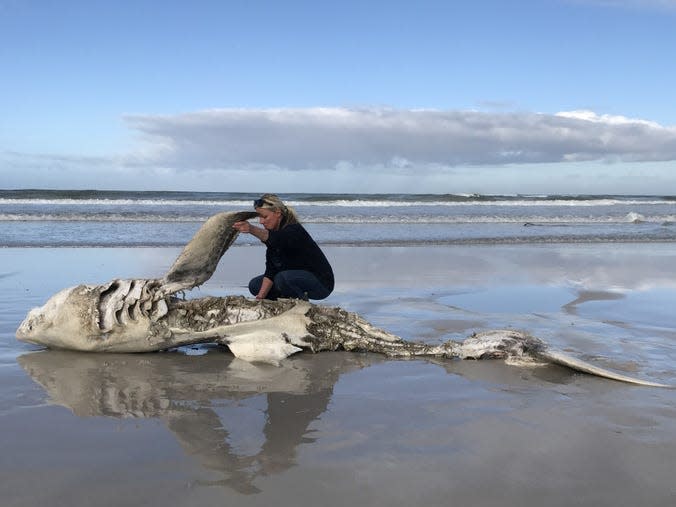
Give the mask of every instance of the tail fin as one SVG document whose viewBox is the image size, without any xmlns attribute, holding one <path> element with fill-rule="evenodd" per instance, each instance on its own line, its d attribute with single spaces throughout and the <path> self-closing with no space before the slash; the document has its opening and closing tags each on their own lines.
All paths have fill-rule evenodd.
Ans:
<svg viewBox="0 0 676 507">
<path fill-rule="evenodd" d="M 607 369 L 596 366 L 592 364 L 559 351 L 551 350 L 543 350 L 536 353 L 537 357 L 555 364 L 561 365 L 572 369 L 578 371 L 605 378 L 632 384 L 646 386 L 668 388 L 675 388 L 676 386 L 652 382 L 620 374 Z"/>
</svg>

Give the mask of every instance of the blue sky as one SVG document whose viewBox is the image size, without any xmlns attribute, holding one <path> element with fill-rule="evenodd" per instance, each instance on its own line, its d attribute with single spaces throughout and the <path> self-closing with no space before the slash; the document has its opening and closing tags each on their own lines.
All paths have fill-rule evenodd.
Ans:
<svg viewBox="0 0 676 507">
<path fill-rule="evenodd" d="M 72 188 L 308 192 L 649 193 L 676 194 L 676 84 L 676 0 L 398 1 L 321 2 L 267 1 L 154 1 L 0 0 L 0 188 Z"/>
</svg>

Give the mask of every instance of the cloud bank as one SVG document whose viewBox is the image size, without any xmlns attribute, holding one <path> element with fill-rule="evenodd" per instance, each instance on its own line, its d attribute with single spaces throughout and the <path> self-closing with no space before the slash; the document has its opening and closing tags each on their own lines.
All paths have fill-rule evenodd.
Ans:
<svg viewBox="0 0 676 507">
<path fill-rule="evenodd" d="M 89 157 L 78 155 L 0 151 L 0 170 L 3 188 L 88 188 L 154 190 L 210 190 L 260 192 L 299 192 L 522 193 L 676 194 L 676 129 L 649 121 L 580 110 L 548 114 L 523 112 L 493 113 L 470 111 L 404 110 L 378 108 L 312 108 L 308 109 L 221 109 L 174 115 L 127 115 L 126 122 L 141 138 L 136 148 L 122 153 Z"/>
<path fill-rule="evenodd" d="M 305 109 L 219 109 L 175 115 L 129 115 L 124 118 L 128 125 L 140 133 L 143 142 L 141 151 L 123 158 L 127 165 L 152 165 L 184 170 L 279 168 L 291 170 L 319 170 L 345 167 L 358 168 L 378 167 L 412 169 L 467 166 L 495 166 L 517 164 L 546 164 L 566 162 L 655 162 L 676 160 L 676 128 L 644 120 L 579 111 L 545 114 L 521 112 L 491 113 L 472 111 L 408 110 L 377 108 L 309 108 Z"/>
</svg>

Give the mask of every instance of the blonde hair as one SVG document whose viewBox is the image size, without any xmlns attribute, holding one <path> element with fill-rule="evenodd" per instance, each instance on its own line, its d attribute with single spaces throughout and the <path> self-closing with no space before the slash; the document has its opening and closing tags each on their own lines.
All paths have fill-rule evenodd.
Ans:
<svg viewBox="0 0 676 507">
<path fill-rule="evenodd" d="M 287 225 L 301 223 L 295 211 L 292 207 L 285 205 L 281 199 L 276 194 L 266 193 L 258 199 L 254 201 L 254 208 L 260 208 L 269 209 L 273 211 L 280 211 L 282 214 L 282 220 L 280 225 L 281 229 Z"/>
</svg>

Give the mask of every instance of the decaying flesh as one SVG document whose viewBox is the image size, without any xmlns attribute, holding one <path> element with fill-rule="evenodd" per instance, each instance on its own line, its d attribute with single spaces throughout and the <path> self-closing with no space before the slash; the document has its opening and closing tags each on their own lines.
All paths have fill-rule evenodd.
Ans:
<svg viewBox="0 0 676 507">
<path fill-rule="evenodd" d="M 462 342 L 450 341 L 438 345 L 406 340 L 375 327 L 355 313 L 296 300 L 256 301 L 239 296 L 219 298 L 179 299 L 174 294 L 200 285 L 211 277 L 221 257 L 238 235 L 232 226 L 235 222 L 255 217 L 253 212 L 220 213 L 207 220 L 182 252 L 163 279 L 114 280 L 104 285 L 81 285 L 61 291 L 48 300 L 43 307 L 32 309 L 15 334 L 19 340 L 52 348 L 108 352 L 143 352 L 163 350 L 196 343 L 214 342 L 226 345 L 236 357 L 250 361 L 277 362 L 299 351 L 353 350 L 379 353 L 394 357 L 426 356 L 468 359 L 531 359 L 558 364 L 599 376 L 632 383 L 657 386 L 661 385 L 621 375 L 550 349 L 538 339 L 515 330 L 495 330 L 473 335 Z"/>
</svg>

